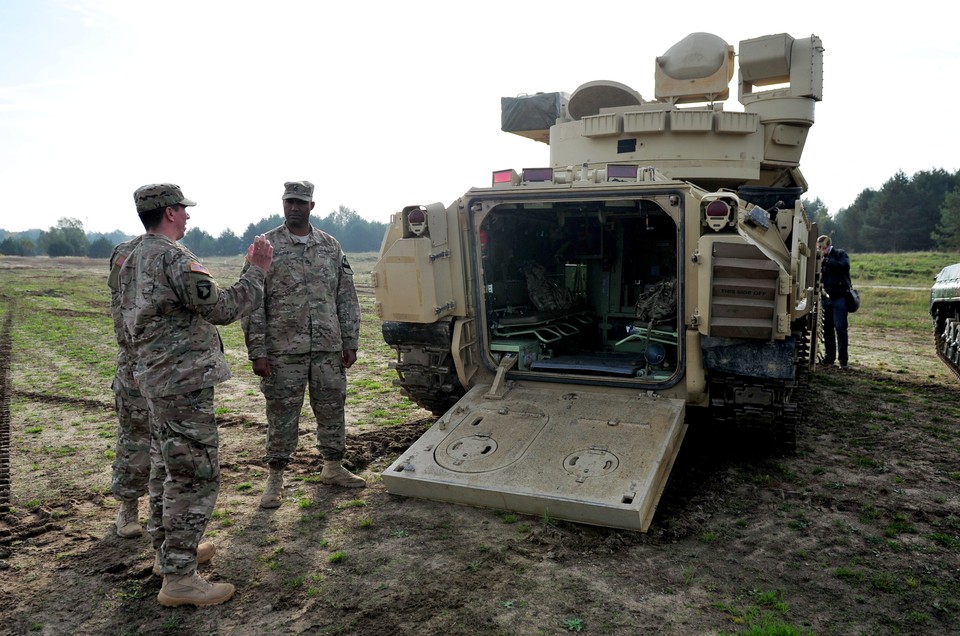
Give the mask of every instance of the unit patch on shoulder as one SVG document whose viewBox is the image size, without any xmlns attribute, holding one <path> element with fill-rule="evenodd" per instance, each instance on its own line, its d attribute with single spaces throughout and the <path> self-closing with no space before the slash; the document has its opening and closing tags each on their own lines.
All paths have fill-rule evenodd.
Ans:
<svg viewBox="0 0 960 636">
<path fill-rule="evenodd" d="M 212 282 L 208 280 L 197 280 L 195 284 L 197 296 L 200 301 L 206 301 L 210 299 L 212 295 L 212 288 L 213 290 Z"/>
<path fill-rule="evenodd" d="M 191 261 L 189 267 L 190 271 L 194 273 L 200 273 L 209 276 L 211 275 L 209 271 L 200 263 L 195 261 Z"/>
<path fill-rule="evenodd" d="M 341 265 L 343 271 L 348 274 L 352 276 L 353 272 L 347 258 L 345 253 L 342 258 Z"/>
<path fill-rule="evenodd" d="M 127 256 L 121 255 L 119 256 L 118 256 L 114 264 L 114 265 L 117 269 L 122 268 L 124 263 L 125 263 L 126 257 Z"/>
</svg>

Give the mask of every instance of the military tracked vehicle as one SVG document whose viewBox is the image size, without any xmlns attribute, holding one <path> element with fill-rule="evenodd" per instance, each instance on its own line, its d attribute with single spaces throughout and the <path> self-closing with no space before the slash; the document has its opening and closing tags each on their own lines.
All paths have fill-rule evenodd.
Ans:
<svg viewBox="0 0 960 636">
<path fill-rule="evenodd" d="M 612 81 L 589 81 L 570 94 L 557 92 L 501 99 L 502 130 L 550 145 L 548 164 L 494 171 L 488 186 L 469 189 L 456 203 L 409 204 L 391 217 L 372 276 L 384 338 L 397 352 L 397 382 L 419 404 L 440 416 L 436 423 L 383 473 L 383 480 L 391 493 L 541 515 L 584 523 L 646 531 L 690 420 L 745 425 L 786 450 L 794 445 L 799 421 L 799 387 L 813 360 L 818 321 L 817 233 L 799 198 L 808 187 L 798 165 L 822 90 L 822 45 L 818 37 L 796 39 L 783 33 L 739 42 L 739 52 L 715 35 L 695 32 L 669 49 L 655 61 L 655 100 L 648 101 L 629 86 Z M 723 109 L 738 58 L 740 111 Z"/>
<path fill-rule="evenodd" d="M 935 346 L 938 356 L 956 376 L 960 379 L 960 263 L 946 266 L 938 273 L 931 291 L 930 312 L 933 319 Z"/>
</svg>

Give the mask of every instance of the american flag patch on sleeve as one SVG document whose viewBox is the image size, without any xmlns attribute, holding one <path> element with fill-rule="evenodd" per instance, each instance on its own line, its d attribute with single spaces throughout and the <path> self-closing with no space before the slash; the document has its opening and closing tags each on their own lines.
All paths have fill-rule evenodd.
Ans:
<svg viewBox="0 0 960 636">
<path fill-rule="evenodd" d="M 199 262 L 191 261 L 190 264 L 190 271 L 196 273 L 201 273 L 209 276 L 210 272 L 201 264 Z"/>
</svg>

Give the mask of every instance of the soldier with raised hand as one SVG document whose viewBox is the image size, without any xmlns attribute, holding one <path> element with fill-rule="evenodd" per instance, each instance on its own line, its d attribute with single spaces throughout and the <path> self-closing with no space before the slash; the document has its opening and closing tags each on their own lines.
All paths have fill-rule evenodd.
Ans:
<svg viewBox="0 0 960 636">
<path fill-rule="evenodd" d="M 285 182 L 282 198 L 285 223 L 263 235 L 275 246 L 274 265 L 265 278 L 263 305 L 241 321 L 253 370 L 261 378 L 260 387 L 265 397 L 268 426 L 265 460 L 269 467 L 269 474 L 260 506 L 273 509 L 282 505 L 283 473 L 297 447 L 300 415 L 306 389 L 309 385 L 310 403 L 317 422 L 317 446 L 323 459 L 320 483 L 351 488 L 364 488 L 366 481 L 344 469 L 346 371 L 357 359 L 360 319 L 360 310 L 351 268 L 339 242 L 329 234 L 311 227 L 310 214 L 316 204 L 313 200 L 314 185 L 307 181 Z"/>
<path fill-rule="evenodd" d="M 263 298 L 263 279 L 272 262 L 273 246 L 260 236 L 247 250 L 247 265 L 237 284 L 221 290 L 197 257 L 177 242 L 185 235 L 189 207 L 196 205 L 173 183 L 145 185 L 134 192 L 135 206 L 146 231 L 118 271 L 123 339 L 133 362 L 133 380 L 148 404 L 152 431 L 151 461 L 157 478 L 150 477 L 150 529 L 157 554 L 156 570 L 165 577 L 157 600 L 164 606 L 210 606 L 230 600 L 236 590 L 231 583 L 210 583 L 197 574 L 198 547 L 217 500 L 220 478 L 217 426 L 214 415 L 214 386 L 230 377 L 216 325 L 230 324 L 260 306 Z"/>
</svg>

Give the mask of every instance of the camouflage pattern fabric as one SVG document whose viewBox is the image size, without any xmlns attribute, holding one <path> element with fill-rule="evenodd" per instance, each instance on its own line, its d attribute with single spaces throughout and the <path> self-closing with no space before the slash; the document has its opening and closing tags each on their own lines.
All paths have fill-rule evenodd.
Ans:
<svg viewBox="0 0 960 636">
<path fill-rule="evenodd" d="M 216 503 L 220 485 L 220 470 L 218 448 L 218 431 L 214 415 L 214 389 L 210 387 L 186 393 L 148 399 L 155 443 L 150 456 L 156 471 L 150 479 L 150 521 L 147 526 L 155 549 L 160 550 L 160 569 L 163 574 L 191 574 L 196 568 L 196 551 Z"/>
<path fill-rule="evenodd" d="M 265 233 L 266 237 L 274 247 L 273 263 L 264 281 L 264 300 L 262 306 L 241 321 L 250 359 L 286 354 L 303 354 L 315 351 L 339 351 L 358 348 L 360 317 L 360 309 L 350 265 L 338 241 L 327 233 L 315 229 L 308 235 L 306 243 L 297 242 L 284 225 Z"/>
<path fill-rule="evenodd" d="M 308 181 L 297 181 L 295 182 L 288 182 L 284 183 L 284 192 L 281 199 L 289 199 L 294 198 L 309 202 L 313 200 L 314 185 Z"/>
<path fill-rule="evenodd" d="M 130 388 L 121 383 L 118 378 L 114 380 L 115 405 L 119 423 L 117 431 L 116 449 L 112 472 L 111 491 L 119 500 L 134 500 L 146 494 L 151 468 L 150 450 L 151 440 L 151 432 L 148 407 L 146 400 L 135 388 Z"/>
<path fill-rule="evenodd" d="M 663 322 L 674 318 L 677 313 L 677 300 L 676 279 L 671 277 L 660 281 L 647 291 L 641 294 L 636 304 L 636 317 L 645 322 Z"/>
<path fill-rule="evenodd" d="M 116 360 L 116 381 L 127 388 L 136 387 L 133 377 L 133 369 L 129 362 L 131 357 L 130 348 L 124 336 L 123 323 L 121 308 L 120 272 L 130 253 L 142 242 L 143 236 L 139 236 L 134 239 L 120 244 L 115 247 L 110 259 L 110 270 L 107 283 L 111 296 L 111 312 L 118 349 Z"/>
<path fill-rule="evenodd" d="M 193 201 L 185 198 L 179 186 L 171 183 L 164 183 L 160 184 L 151 184 L 140 187 L 134 193 L 134 198 L 138 214 L 144 212 L 175 205 L 192 206 L 197 204 Z"/>
<path fill-rule="evenodd" d="M 528 262 L 524 265 L 528 296 L 538 311 L 550 311 L 565 310 L 570 308 L 574 305 L 573 293 L 568 289 L 560 286 L 546 277 L 546 269 L 541 265 L 534 262 Z"/>
<path fill-rule="evenodd" d="M 125 260 L 119 271 L 122 334 L 131 356 L 134 383 L 147 401 L 152 428 L 150 458 L 152 467 L 148 486 L 151 512 L 148 528 L 160 553 L 161 571 L 165 574 L 191 574 L 196 568 L 196 550 L 211 515 L 219 489 L 218 433 L 214 415 L 214 385 L 230 377 L 215 324 L 228 324 L 258 307 L 262 303 L 264 270 L 249 266 L 236 284 L 222 291 L 199 260 L 182 245 L 160 234 L 146 234 Z"/>
<path fill-rule="evenodd" d="M 284 225 L 264 234 L 274 247 L 273 264 L 265 279 L 263 305 L 241 321 L 250 360 L 269 358 L 274 376 L 261 379 L 261 389 L 267 401 L 268 432 L 266 461 L 274 466 L 283 466 L 288 462 L 297 445 L 299 415 L 305 387 L 309 385 L 311 402 L 318 426 L 318 445 L 325 459 L 341 459 L 344 447 L 344 407 L 346 379 L 340 358 L 340 351 L 359 348 L 360 309 L 350 265 L 338 241 L 327 233 L 312 228 L 304 242 L 298 241 Z"/>
<path fill-rule="evenodd" d="M 127 258 L 119 273 L 124 338 L 135 355 L 133 378 L 141 393 L 148 398 L 173 395 L 213 386 L 231 377 L 222 350 L 222 343 L 215 325 L 230 324 L 261 305 L 264 270 L 253 266 L 245 268 L 240 280 L 228 289 L 221 290 L 197 257 L 177 242 L 159 234 L 147 234 Z"/>
<path fill-rule="evenodd" d="M 343 457 L 345 446 L 345 418 L 344 407 L 346 392 L 346 375 L 338 352 L 316 352 L 309 354 L 287 355 L 278 356 L 272 360 L 272 375 L 261 378 L 260 387 L 266 399 L 268 427 L 265 462 L 272 467 L 285 467 L 296 450 L 299 436 L 299 418 L 304 400 L 304 390 L 309 385 L 310 403 L 317 422 L 317 446 L 325 460 L 339 460 Z"/>
<path fill-rule="evenodd" d="M 142 240 L 142 236 L 115 246 L 110 259 L 110 270 L 107 281 L 111 296 L 111 312 L 118 348 L 114 383 L 115 403 L 118 420 L 116 455 L 113 465 L 111 488 L 114 495 L 121 500 L 137 499 L 146 493 L 150 467 L 149 453 L 151 436 L 146 400 L 136 388 L 133 377 L 130 351 L 123 334 L 123 322 L 120 307 L 120 294 L 119 273 L 126 259 Z"/>
</svg>

